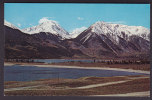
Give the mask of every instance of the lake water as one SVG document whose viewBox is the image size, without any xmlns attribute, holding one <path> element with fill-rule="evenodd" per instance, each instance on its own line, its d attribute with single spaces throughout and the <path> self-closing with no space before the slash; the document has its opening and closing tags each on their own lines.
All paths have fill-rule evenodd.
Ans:
<svg viewBox="0 0 152 100">
<path fill-rule="evenodd" d="M 133 75 L 142 75 L 139 73 L 130 72 L 120 71 L 105 70 L 93 69 L 86 69 L 70 68 L 52 68 L 44 67 L 30 66 L 26 66 L 14 65 L 12 66 L 5 66 L 4 69 L 4 80 L 7 81 L 27 81 L 43 79 L 56 78 L 69 78 L 73 79 L 83 77 L 89 76 L 106 77 L 116 76 Z"/>
<path fill-rule="evenodd" d="M 34 62 L 39 62 L 50 63 L 54 63 L 67 62 L 88 62 L 89 63 L 94 62 L 94 61 L 90 59 L 91 60 L 87 59 L 82 60 L 84 59 L 34 59 Z"/>
</svg>

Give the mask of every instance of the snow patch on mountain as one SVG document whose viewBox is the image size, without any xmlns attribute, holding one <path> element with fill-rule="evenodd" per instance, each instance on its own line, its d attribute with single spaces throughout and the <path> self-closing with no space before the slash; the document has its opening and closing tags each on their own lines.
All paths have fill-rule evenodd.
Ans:
<svg viewBox="0 0 152 100">
<path fill-rule="evenodd" d="M 87 41 L 86 40 L 90 39 L 89 38 L 92 34 L 93 33 L 89 33 L 84 37 L 80 40 L 80 42 L 83 38 L 84 39 L 83 43 Z"/>
<path fill-rule="evenodd" d="M 74 29 L 70 34 L 69 38 L 70 37 L 71 38 L 75 38 L 81 33 L 88 28 L 86 27 L 82 26 L 84 27 Z"/>
</svg>

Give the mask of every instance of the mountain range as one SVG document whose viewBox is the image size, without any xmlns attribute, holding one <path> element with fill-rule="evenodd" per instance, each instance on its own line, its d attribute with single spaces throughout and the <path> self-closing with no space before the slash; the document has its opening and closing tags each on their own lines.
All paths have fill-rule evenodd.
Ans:
<svg viewBox="0 0 152 100">
<path fill-rule="evenodd" d="M 108 22 L 99 21 L 87 28 L 83 31 L 76 30 L 73 34 L 70 34 L 55 21 L 50 20 L 39 24 L 39 25 L 24 29 L 21 29 L 10 23 L 6 21 L 4 22 L 5 28 L 5 56 L 7 59 L 10 58 L 37 58 L 46 59 L 65 58 L 63 59 L 70 58 L 83 58 L 87 59 L 92 58 L 147 58 L 149 57 L 150 49 L 150 30 L 144 27 L 140 26 L 129 26 L 120 24 L 106 23 Z"/>
</svg>

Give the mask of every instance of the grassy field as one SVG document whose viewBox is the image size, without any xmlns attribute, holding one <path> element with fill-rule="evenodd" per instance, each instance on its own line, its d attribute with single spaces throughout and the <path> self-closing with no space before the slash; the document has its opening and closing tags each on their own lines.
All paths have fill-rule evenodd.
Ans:
<svg viewBox="0 0 152 100">
<path fill-rule="evenodd" d="M 91 63 L 77 62 L 65 62 L 63 63 L 54 63 L 51 65 L 62 65 L 73 66 L 88 67 L 106 67 L 115 68 L 130 69 L 139 70 L 150 71 L 150 64 L 108 64 L 96 62 L 97 63 Z"/>
<path fill-rule="evenodd" d="M 131 76 L 105 77 L 84 77 L 77 79 L 45 79 L 33 81 L 25 82 L 5 82 L 5 95 L 10 96 L 15 95 L 34 96 L 81 96 L 98 95 L 117 94 L 124 93 L 141 92 L 150 90 L 150 80 L 149 76 L 141 75 L 137 75 L 135 76 Z M 25 87 L 27 88 L 22 88 Z"/>
</svg>

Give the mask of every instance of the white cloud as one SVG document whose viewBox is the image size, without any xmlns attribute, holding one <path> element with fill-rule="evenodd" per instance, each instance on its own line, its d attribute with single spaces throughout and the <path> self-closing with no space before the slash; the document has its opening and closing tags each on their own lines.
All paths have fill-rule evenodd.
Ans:
<svg viewBox="0 0 152 100">
<path fill-rule="evenodd" d="M 54 17 L 44 17 L 39 20 L 39 24 L 44 23 L 42 22 L 52 21 L 54 20 L 49 20 Z"/>
<path fill-rule="evenodd" d="M 30 26 L 34 26 L 35 25 L 29 24 Z"/>
<path fill-rule="evenodd" d="M 124 21 L 114 21 L 112 22 L 106 22 L 108 23 L 119 24 L 126 24 L 126 22 Z"/>
<path fill-rule="evenodd" d="M 21 27 L 21 24 L 19 23 L 16 24 L 18 25 L 16 26 Z"/>
<path fill-rule="evenodd" d="M 78 20 L 83 20 L 85 19 L 81 17 L 77 17 Z"/>
</svg>

